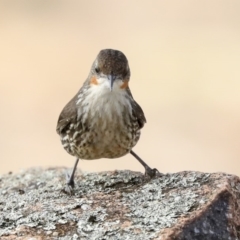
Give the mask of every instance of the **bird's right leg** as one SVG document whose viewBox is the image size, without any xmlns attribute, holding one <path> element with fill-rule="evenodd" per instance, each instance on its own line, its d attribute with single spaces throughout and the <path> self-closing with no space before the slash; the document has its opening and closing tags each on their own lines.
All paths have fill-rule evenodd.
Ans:
<svg viewBox="0 0 240 240">
<path fill-rule="evenodd" d="M 73 190 L 75 183 L 74 182 L 74 178 L 77 167 L 79 160 L 79 158 L 76 159 L 76 160 L 71 174 L 69 178 L 68 176 L 67 184 L 71 191 L 72 190 Z"/>
</svg>

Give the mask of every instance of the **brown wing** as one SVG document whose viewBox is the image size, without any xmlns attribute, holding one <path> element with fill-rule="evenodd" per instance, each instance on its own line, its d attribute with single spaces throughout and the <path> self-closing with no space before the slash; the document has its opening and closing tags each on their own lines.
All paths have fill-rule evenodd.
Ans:
<svg viewBox="0 0 240 240">
<path fill-rule="evenodd" d="M 63 109 L 59 117 L 56 130 L 59 135 L 63 135 L 66 131 L 71 123 L 76 121 L 77 117 L 77 113 L 76 102 L 78 93 L 73 97 L 73 99 L 68 102 L 68 103 Z"/>
<path fill-rule="evenodd" d="M 133 106 L 133 113 L 137 118 L 137 120 L 139 124 L 140 129 L 143 128 L 144 124 L 146 123 L 146 119 L 144 113 L 142 109 L 137 103 L 138 102 L 133 101 L 135 102 Z"/>
<path fill-rule="evenodd" d="M 132 106 L 133 110 L 133 114 L 137 119 L 140 129 L 143 128 L 144 124 L 146 123 L 146 119 L 143 111 L 139 104 L 134 100 L 130 90 L 129 87 L 127 90 L 129 94 L 132 98 L 133 102 Z"/>
</svg>

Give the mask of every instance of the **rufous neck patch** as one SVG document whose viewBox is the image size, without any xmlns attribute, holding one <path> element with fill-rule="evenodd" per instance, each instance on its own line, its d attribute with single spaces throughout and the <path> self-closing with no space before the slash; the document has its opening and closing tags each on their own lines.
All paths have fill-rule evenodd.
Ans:
<svg viewBox="0 0 240 240">
<path fill-rule="evenodd" d="M 130 81 L 127 80 L 126 79 L 120 87 L 122 89 L 126 89 L 128 86 L 128 82 Z"/>
<path fill-rule="evenodd" d="M 90 81 L 90 84 L 97 85 L 98 85 L 98 82 L 96 77 L 94 76 L 93 76 Z"/>
</svg>

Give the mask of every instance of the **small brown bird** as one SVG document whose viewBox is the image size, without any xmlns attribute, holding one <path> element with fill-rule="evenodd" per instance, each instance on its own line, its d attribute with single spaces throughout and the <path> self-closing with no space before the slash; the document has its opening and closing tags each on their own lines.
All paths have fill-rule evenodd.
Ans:
<svg viewBox="0 0 240 240">
<path fill-rule="evenodd" d="M 135 154 L 132 150 L 140 138 L 140 130 L 146 122 L 144 114 L 141 108 L 134 99 L 128 86 L 130 78 L 130 71 L 127 58 L 122 52 L 110 49 L 106 49 L 100 51 L 92 66 L 88 77 L 79 91 L 67 105 L 63 109 L 59 117 L 57 127 L 57 132 L 60 136 L 63 147 L 69 153 L 77 158 L 71 175 L 67 183 L 69 187 L 74 188 L 74 176 L 79 159 L 91 160 L 103 158 L 118 158 L 130 153 L 144 166 L 146 175 L 152 177 L 160 175 L 157 169 L 151 169 L 140 157 Z"/>
</svg>

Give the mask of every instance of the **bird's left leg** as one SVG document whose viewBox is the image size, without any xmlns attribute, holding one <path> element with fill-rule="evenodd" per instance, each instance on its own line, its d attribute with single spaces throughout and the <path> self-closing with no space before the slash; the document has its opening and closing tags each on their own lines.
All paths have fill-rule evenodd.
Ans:
<svg viewBox="0 0 240 240">
<path fill-rule="evenodd" d="M 153 168 L 153 169 L 148 166 L 136 153 L 131 150 L 130 153 L 142 164 L 145 169 L 145 175 L 149 176 L 151 178 L 155 177 L 159 177 L 163 175 L 163 174 L 159 172 L 156 168 Z"/>
</svg>

